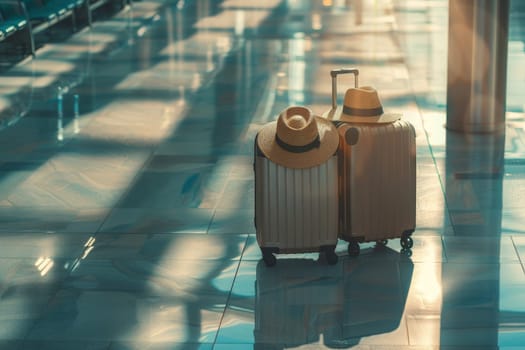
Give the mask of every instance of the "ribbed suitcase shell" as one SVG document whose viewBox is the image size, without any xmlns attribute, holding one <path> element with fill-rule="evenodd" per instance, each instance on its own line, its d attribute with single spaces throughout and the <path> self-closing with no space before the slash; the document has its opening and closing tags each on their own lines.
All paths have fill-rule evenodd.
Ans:
<svg viewBox="0 0 525 350">
<path fill-rule="evenodd" d="M 340 237 L 346 240 L 354 240 L 360 242 L 376 241 L 401 237 L 404 232 L 414 232 L 416 221 L 416 159 L 415 130 L 408 121 L 399 120 L 393 123 L 372 125 L 348 123 L 339 124 L 338 129 L 341 139 L 339 151 L 340 171 L 339 183 L 340 193 Z"/>
<path fill-rule="evenodd" d="M 338 159 L 336 154 L 321 165 L 304 169 L 294 169 L 281 166 L 270 161 L 256 150 L 255 163 L 255 219 L 257 240 L 260 247 L 278 248 L 279 253 L 310 252 L 319 251 L 322 246 L 336 246 L 338 237 Z"/>
</svg>

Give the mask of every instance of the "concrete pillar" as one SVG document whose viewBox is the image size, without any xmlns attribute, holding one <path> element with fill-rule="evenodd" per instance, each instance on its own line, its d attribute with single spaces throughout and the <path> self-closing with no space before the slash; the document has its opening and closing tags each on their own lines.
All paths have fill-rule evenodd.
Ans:
<svg viewBox="0 0 525 350">
<path fill-rule="evenodd" d="M 447 92 L 447 129 L 467 133 L 489 133 L 504 129 L 505 124 L 507 57 L 509 13 L 509 0 L 449 0 L 449 26 Z"/>
</svg>

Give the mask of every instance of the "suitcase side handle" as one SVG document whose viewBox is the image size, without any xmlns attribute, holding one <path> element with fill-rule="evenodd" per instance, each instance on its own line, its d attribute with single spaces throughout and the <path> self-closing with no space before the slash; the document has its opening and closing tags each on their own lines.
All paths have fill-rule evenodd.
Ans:
<svg viewBox="0 0 525 350">
<path fill-rule="evenodd" d="M 355 68 L 338 68 L 340 69 L 335 69 L 330 71 L 330 73 L 332 80 L 332 108 L 335 110 L 337 107 L 337 76 L 341 74 L 347 74 L 351 73 L 354 74 L 355 84 L 356 89 L 358 86 L 358 80 L 359 70 Z"/>
</svg>

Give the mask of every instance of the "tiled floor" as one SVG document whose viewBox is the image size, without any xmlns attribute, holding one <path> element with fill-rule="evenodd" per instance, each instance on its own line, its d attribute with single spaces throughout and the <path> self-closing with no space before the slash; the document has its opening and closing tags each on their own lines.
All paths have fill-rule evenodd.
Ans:
<svg viewBox="0 0 525 350">
<path fill-rule="evenodd" d="M 525 86 L 524 13 L 513 0 L 509 46 L 507 137 L 454 134 L 445 130 L 447 1 L 365 0 L 361 1 L 241 0 L 144 0 L 64 41 L 44 45 L 33 59 L 21 63 L 1 75 L 0 169 L 0 349 L 83 349 L 87 350 L 170 349 L 228 350 L 261 349 L 525 349 Z M 338 245 L 339 263 L 330 267 L 315 254 L 281 255 L 275 269 L 262 265 L 253 224 L 254 188 L 251 155 L 255 133 L 289 104 L 307 105 L 320 114 L 330 108 L 330 69 L 351 65 L 360 68 L 360 83 L 377 87 L 386 110 L 402 112 L 417 130 L 417 224 L 412 255 L 402 254 L 398 240 L 392 240 L 385 249 L 363 243 L 360 257 L 348 258 L 344 241 Z M 63 100 L 62 115 L 58 112 L 59 90 Z M 342 78 L 341 86 L 354 84 Z"/>
</svg>

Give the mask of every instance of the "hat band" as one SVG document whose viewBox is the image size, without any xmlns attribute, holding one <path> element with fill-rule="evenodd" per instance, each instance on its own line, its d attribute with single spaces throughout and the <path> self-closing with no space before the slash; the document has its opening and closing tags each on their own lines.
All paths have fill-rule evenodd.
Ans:
<svg viewBox="0 0 525 350">
<path fill-rule="evenodd" d="M 315 148 L 319 148 L 320 146 L 320 140 L 319 135 L 311 142 L 305 145 L 298 146 L 289 144 L 280 139 L 278 135 L 276 133 L 275 138 L 276 142 L 280 147 L 289 152 L 296 153 L 304 153 L 309 151 Z"/>
<path fill-rule="evenodd" d="M 378 116 L 383 114 L 383 110 L 382 106 L 376 107 L 378 108 L 366 109 L 348 107 L 347 105 L 343 106 L 343 113 L 348 115 L 352 115 L 366 117 L 371 117 Z"/>
</svg>

